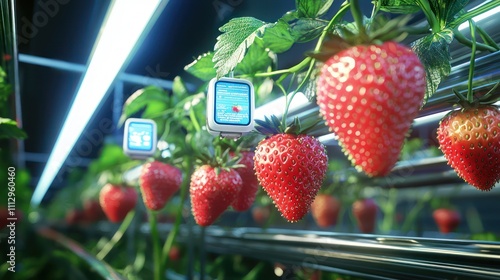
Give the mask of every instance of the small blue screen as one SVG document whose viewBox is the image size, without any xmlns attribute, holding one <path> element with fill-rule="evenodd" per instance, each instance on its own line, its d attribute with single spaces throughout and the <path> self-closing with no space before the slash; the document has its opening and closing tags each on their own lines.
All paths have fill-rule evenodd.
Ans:
<svg viewBox="0 0 500 280">
<path fill-rule="evenodd" d="M 250 87 L 248 84 L 235 82 L 220 81 L 215 84 L 215 122 L 219 124 L 236 125 L 249 125 L 251 121 L 250 111 L 251 97 Z"/>
<path fill-rule="evenodd" d="M 131 150 L 145 151 L 149 151 L 153 149 L 153 125 L 149 123 L 132 122 L 131 121 L 129 125 L 127 138 L 128 148 Z"/>
</svg>

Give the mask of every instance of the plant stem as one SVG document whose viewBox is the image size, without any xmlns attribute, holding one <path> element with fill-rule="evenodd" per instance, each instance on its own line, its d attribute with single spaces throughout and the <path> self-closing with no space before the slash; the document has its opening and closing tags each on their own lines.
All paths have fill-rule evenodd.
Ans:
<svg viewBox="0 0 500 280">
<path fill-rule="evenodd" d="M 189 110 L 189 115 L 194 127 L 196 131 L 201 131 L 201 127 L 196 117 L 193 107 L 191 106 Z"/>
<path fill-rule="evenodd" d="M 471 51 L 471 55 L 468 78 L 468 86 L 467 101 L 470 103 L 474 102 L 473 101 L 473 81 L 475 65 L 476 49 L 476 41 L 477 43 L 476 36 L 476 26 L 473 20 L 469 20 L 469 24 L 470 28 L 472 43 Z"/>
<path fill-rule="evenodd" d="M 500 2 L 499 0 L 496 0 L 489 2 L 477 8 L 467 12 L 458 17 L 447 25 L 449 28 L 453 29 L 457 27 L 461 24 L 471 19 L 476 16 L 488 11 L 498 6 L 500 6 Z"/>
<path fill-rule="evenodd" d="M 464 36 L 461 32 L 456 29 L 453 31 L 455 39 L 460 43 L 466 46 L 471 47 L 472 47 L 473 43 L 473 42 Z M 493 46 L 479 43 L 480 42 L 476 42 L 476 46 L 477 50 L 484 51 L 495 52 L 499 49 L 497 49 Z"/>
<path fill-rule="evenodd" d="M 102 260 L 103 260 L 112 249 L 121 239 L 124 234 L 130 225 L 134 217 L 135 213 L 135 211 L 134 210 L 129 212 L 123 221 L 118 229 L 110 240 L 110 241 L 106 243 L 96 256 L 97 259 Z"/>
<path fill-rule="evenodd" d="M 476 28 L 484 42 L 489 46 L 495 49 L 496 51 L 500 50 L 500 47 L 482 27 L 478 26 L 476 26 Z"/>
<path fill-rule="evenodd" d="M 417 4 L 422 10 L 425 15 L 428 22 L 431 27 L 433 33 L 437 33 L 441 31 L 441 27 L 440 22 L 439 22 L 431 8 L 428 0 L 417 0 Z"/>
<path fill-rule="evenodd" d="M 363 16 L 358 0 L 351 0 L 350 3 L 351 12 L 353 17 L 355 21 L 355 23 L 358 29 L 359 35 L 360 35 L 364 38 L 366 35 L 366 30 L 363 21 Z"/>
<path fill-rule="evenodd" d="M 184 169 L 185 174 L 186 174 L 181 186 L 180 197 L 180 206 L 177 210 L 175 222 L 173 228 L 170 232 L 164 244 L 162 254 L 162 263 L 166 263 L 170 251 L 174 242 L 179 231 L 182 218 L 183 206 L 187 196 L 189 188 L 190 178 L 192 171 L 192 161 L 190 157 L 186 160 L 185 171 Z"/>
<path fill-rule="evenodd" d="M 312 58 L 310 57 L 305 57 L 301 62 L 294 66 L 287 69 L 284 69 L 273 71 L 261 73 L 257 73 L 256 72 L 255 77 L 268 77 L 276 75 L 293 73 L 297 72 L 304 68 L 310 62 Z"/>
<path fill-rule="evenodd" d="M 149 220 L 152 240 L 153 246 L 153 250 L 154 272 L 154 279 L 157 280 L 161 280 L 162 278 L 163 268 L 163 264 L 161 261 L 161 254 L 160 245 L 159 234 L 157 226 L 157 217 L 156 213 L 152 211 L 148 211 L 149 213 Z"/>
</svg>

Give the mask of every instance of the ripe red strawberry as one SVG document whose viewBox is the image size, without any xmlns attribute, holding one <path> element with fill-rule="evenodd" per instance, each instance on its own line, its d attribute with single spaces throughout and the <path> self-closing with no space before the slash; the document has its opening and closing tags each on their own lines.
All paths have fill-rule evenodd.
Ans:
<svg viewBox="0 0 500 280">
<path fill-rule="evenodd" d="M 488 105 L 478 105 L 450 112 L 441 121 L 437 132 L 440 148 L 447 160 L 449 165 L 456 171 L 458 175 L 468 183 L 478 189 L 484 191 L 491 190 L 500 179 L 500 112 L 498 108 Z"/>
<path fill-rule="evenodd" d="M 105 215 L 102 209 L 98 200 L 86 200 L 83 205 L 83 211 L 82 209 L 83 216 L 83 220 L 90 223 L 98 221 L 104 217 Z"/>
<path fill-rule="evenodd" d="M 191 177 L 190 188 L 190 195 L 193 215 L 197 224 L 201 226 L 207 226 L 212 224 L 229 206 L 236 198 L 242 187 L 242 180 L 238 173 L 234 169 L 215 168 L 209 165 L 204 165 L 195 170 Z M 216 170 L 218 169 L 218 175 Z"/>
<path fill-rule="evenodd" d="M 267 206 L 256 206 L 252 208 L 252 217 L 257 224 L 262 225 L 269 219 L 271 209 Z"/>
<path fill-rule="evenodd" d="M 258 190 L 259 184 L 257 177 L 255 174 L 253 156 L 254 158 L 254 152 L 250 151 L 241 151 L 241 159 L 239 163 L 245 166 L 240 168 L 235 169 L 241 177 L 243 184 L 241 189 L 237 197 L 231 204 L 234 209 L 241 212 L 248 210 L 252 205 L 255 199 L 256 194 Z M 234 154 L 231 155 L 234 156 Z"/>
<path fill-rule="evenodd" d="M 135 188 L 129 187 L 125 187 L 117 185 L 111 184 L 106 184 L 101 190 L 99 200 L 101 206 L 108 219 L 112 222 L 121 222 L 131 210 L 135 207 L 137 200 L 138 195 Z"/>
<path fill-rule="evenodd" d="M 451 232 L 456 229 L 456 227 L 460 224 L 461 218 L 460 214 L 456 211 L 451 209 L 441 208 L 434 210 L 433 215 L 433 217 L 441 233 L 447 233 Z"/>
<path fill-rule="evenodd" d="M 335 197 L 330 195 L 322 194 L 318 194 L 313 202 L 311 206 L 311 212 L 313 217 L 318 225 L 319 226 L 325 228 L 336 224 L 338 215 L 341 207 L 340 201 Z"/>
<path fill-rule="evenodd" d="M 74 225 L 79 223 L 83 221 L 84 219 L 84 214 L 82 210 L 78 209 L 70 209 L 66 214 L 65 218 L 65 222 L 69 225 Z"/>
<path fill-rule="evenodd" d="M 176 261 L 180 260 L 181 256 L 181 251 L 179 247 L 175 245 L 173 245 L 170 250 L 168 254 L 170 260 L 172 261 Z"/>
<path fill-rule="evenodd" d="M 366 233 L 371 233 L 374 231 L 377 212 L 377 204 L 373 199 L 369 198 L 364 198 L 366 199 L 361 199 L 354 202 L 352 208 L 353 213 L 356 220 L 359 228 L 361 232 Z"/>
<path fill-rule="evenodd" d="M 291 222 L 300 221 L 309 210 L 311 204 L 320 188 L 327 170 L 328 159 L 324 146 L 314 137 L 302 134 L 298 135 L 291 134 L 279 133 L 261 141 L 257 146 L 254 159 L 254 166 L 258 180 L 284 218 Z"/>
<path fill-rule="evenodd" d="M 171 198 L 174 193 L 178 191 L 182 182 L 182 172 L 177 168 L 171 165 L 157 161 L 153 161 L 145 164 L 142 169 L 140 177 L 140 188 L 145 206 L 152 210 L 159 210 L 163 208 L 168 200 Z"/>
<path fill-rule="evenodd" d="M 384 176 L 389 173 L 397 161 L 407 133 L 422 104 L 426 88 L 425 75 L 425 70 L 416 54 L 408 48 L 397 43 L 389 41 L 379 45 L 358 45 L 339 52 L 328 59 L 322 68 L 317 83 L 317 101 L 321 113 L 327 124 L 337 135 L 344 152 L 358 170 L 363 170 L 368 176 Z"/>
</svg>

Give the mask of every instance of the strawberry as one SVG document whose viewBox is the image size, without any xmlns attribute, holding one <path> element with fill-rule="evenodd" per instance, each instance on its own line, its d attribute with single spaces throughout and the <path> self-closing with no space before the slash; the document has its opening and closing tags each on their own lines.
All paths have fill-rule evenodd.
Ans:
<svg viewBox="0 0 500 280">
<path fill-rule="evenodd" d="M 457 173 L 461 178 L 471 185 L 480 190 L 485 191 L 491 190 L 500 179 L 500 112 L 498 108 L 490 105 L 479 105 L 467 106 L 459 110 L 453 111 L 447 114 L 440 122 L 437 132 L 439 147 L 448 161 L 448 163 Z"/>
<path fill-rule="evenodd" d="M 170 260 L 173 261 L 177 261 L 181 259 L 181 251 L 179 247 L 175 245 L 173 245 L 170 249 L 169 253 L 168 254 Z"/>
<path fill-rule="evenodd" d="M 254 158 L 254 152 L 250 151 L 241 151 L 241 159 L 238 163 L 245 166 L 240 168 L 235 169 L 241 177 L 243 184 L 241 189 L 237 197 L 231 204 L 234 209 L 241 212 L 248 210 L 252 205 L 255 199 L 256 194 L 259 186 L 259 183 L 255 174 L 253 156 Z M 234 156 L 234 153 L 231 155 Z"/>
<path fill-rule="evenodd" d="M 121 222 L 131 210 L 135 207 L 137 200 L 138 195 L 135 188 L 129 187 L 125 187 L 118 185 L 110 184 L 106 184 L 101 190 L 99 200 L 101 206 L 108 219 L 112 222 Z"/>
<path fill-rule="evenodd" d="M 366 199 L 361 199 L 354 202 L 352 206 L 352 210 L 360 231 L 364 233 L 371 233 L 374 231 L 377 212 L 377 204 L 373 199 L 369 198 L 364 198 Z"/>
<path fill-rule="evenodd" d="M 411 49 L 391 41 L 380 44 L 360 45 L 349 47 L 329 57 L 322 67 L 317 83 L 317 101 L 321 114 L 329 127 L 336 134 L 345 154 L 356 168 L 363 171 L 370 176 L 384 176 L 389 173 L 397 161 L 407 133 L 423 102 L 426 87 L 425 76 L 425 70 L 417 56 Z"/>
<path fill-rule="evenodd" d="M 168 200 L 171 198 L 174 193 L 178 191 L 182 182 L 182 172 L 177 168 L 171 165 L 157 161 L 153 161 L 145 164 L 142 169 L 140 177 L 140 188 L 145 206 L 149 209 L 154 210 L 159 210 L 163 208 Z"/>
<path fill-rule="evenodd" d="M 236 198 L 242 187 L 243 182 L 239 174 L 233 169 L 213 167 L 207 164 L 195 170 L 191 177 L 190 188 L 190 195 L 193 215 L 197 224 L 201 226 L 207 226 L 212 224 L 229 206 Z"/>
<path fill-rule="evenodd" d="M 318 140 L 311 136 L 303 134 L 297 134 L 279 133 L 260 141 L 257 147 L 254 158 L 254 168 L 260 184 L 271 198 L 273 202 L 284 218 L 291 222 L 300 221 L 309 210 L 311 204 L 320 188 L 326 173 L 328 160 L 324 146 Z"/>
<path fill-rule="evenodd" d="M 256 206 L 252 208 L 252 217 L 257 224 L 262 225 L 269 219 L 271 209 L 267 206 Z"/>
<path fill-rule="evenodd" d="M 441 233 L 447 233 L 451 232 L 456 229 L 456 227 L 460 224 L 461 218 L 460 214 L 456 211 L 451 209 L 443 208 L 439 208 L 433 211 L 433 218 L 435 221 Z"/>
<path fill-rule="evenodd" d="M 66 214 L 65 218 L 65 222 L 69 225 L 74 225 L 79 223 L 83 221 L 84 219 L 84 214 L 82 210 L 78 209 L 70 209 Z"/>
<path fill-rule="evenodd" d="M 82 212 L 83 216 L 83 220 L 90 223 L 95 222 L 99 220 L 105 216 L 103 211 L 98 200 L 86 200 L 83 205 L 83 209 Z"/>
<path fill-rule="evenodd" d="M 311 211 L 312 215 L 318 226 L 325 228 L 336 224 L 338 215 L 341 207 L 340 201 L 336 197 L 325 194 L 320 194 L 316 196 L 316 197 L 311 206 Z"/>
</svg>

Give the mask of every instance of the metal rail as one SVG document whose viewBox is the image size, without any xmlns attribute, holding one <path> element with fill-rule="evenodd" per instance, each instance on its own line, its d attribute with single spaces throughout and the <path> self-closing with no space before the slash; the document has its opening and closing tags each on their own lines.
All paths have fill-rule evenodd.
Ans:
<svg viewBox="0 0 500 280">
<path fill-rule="evenodd" d="M 462 240 L 436 239 L 355 234 L 343 234 L 323 232 L 276 229 L 265 230 L 254 228 L 225 229 L 216 227 L 208 227 L 205 232 L 205 245 L 207 251 L 222 254 L 235 254 L 268 261 L 283 263 L 294 268 L 300 268 L 304 267 L 336 272 L 366 279 L 500 279 L 500 243 L 494 242 L 483 242 Z M 194 233 L 199 236 L 199 230 Z"/>
</svg>

